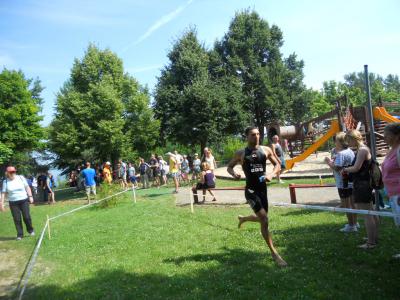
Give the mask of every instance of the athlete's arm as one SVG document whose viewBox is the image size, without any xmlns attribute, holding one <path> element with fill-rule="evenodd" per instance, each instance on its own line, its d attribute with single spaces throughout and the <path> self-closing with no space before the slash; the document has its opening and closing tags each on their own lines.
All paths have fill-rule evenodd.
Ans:
<svg viewBox="0 0 400 300">
<path fill-rule="evenodd" d="M 242 175 L 235 173 L 234 168 L 237 164 L 241 163 L 242 160 L 243 150 L 238 150 L 240 151 L 237 151 L 232 159 L 229 163 L 228 166 L 227 171 L 230 175 L 236 179 L 240 179 Z"/>
<path fill-rule="evenodd" d="M 265 179 L 268 182 L 270 182 L 274 176 L 275 177 L 281 170 L 280 164 L 276 157 L 272 152 L 271 148 L 264 146 L 263 145 L 263 149 L 269 160 L 273 165 L 274 166 L 273 170 L 270 174 L 266 174 Z"/>
</svg>

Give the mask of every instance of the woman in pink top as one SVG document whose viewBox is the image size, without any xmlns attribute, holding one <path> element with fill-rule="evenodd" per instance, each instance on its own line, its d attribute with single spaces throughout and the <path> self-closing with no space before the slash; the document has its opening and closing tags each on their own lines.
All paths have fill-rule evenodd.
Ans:
<svg viewBox="0 0 400 300">
<path fill-rule="evenodd" d="M 383 180 L 387 193 L 390 198 L 392 205 L 393 213 L 400 214 L 400 123 L 391 123 L 385 127 L 384 136 L 385 142 L 392 148 L 386 156 L 384 161 L 382 164 L 382 168 Z M 395 224 L 400 227 L 400 217 L 395 217 Z M 394 258 L 400 258 L 400 254 L 396 254 Z"/>
</svg>

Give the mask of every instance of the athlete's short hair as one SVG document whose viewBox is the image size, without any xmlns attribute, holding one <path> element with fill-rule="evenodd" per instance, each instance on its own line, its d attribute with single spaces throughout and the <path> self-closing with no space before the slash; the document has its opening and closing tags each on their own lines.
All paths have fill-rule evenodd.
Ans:
<svg viewBox="0 0 400 300">
<path fill-rule="evenodd" d="M 258 129 L 258 127 L 256 126 L 250 126 L 246 128 L 245 131 L 245 135 L 248 136 L 249 132 L 255 129 L 259 130 Z"/>
</svg>

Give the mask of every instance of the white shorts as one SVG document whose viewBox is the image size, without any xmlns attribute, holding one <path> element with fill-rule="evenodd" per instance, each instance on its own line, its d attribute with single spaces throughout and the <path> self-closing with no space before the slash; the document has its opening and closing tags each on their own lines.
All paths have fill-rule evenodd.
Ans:
<svg viewBox="0 0 400 300">
<path fill-rule="evenodd" d="M 91 185 L 93 186 L 85 186 L 85 188 L 86 194 L 90 194 L 91 193 L 95 195 L 96 195 L 96 185 Z"/>
<path fill-rule="evenodd" d="M 398 214 L 400 215 L 400 195 L 396 195 L 391 197 L 390 198 L 391 203 L 392 211 L 394 214 Z M 400 227 L 400 216 L 397 216 L 398 217 L 394 217 L 394 221 L 396 225 L 396 226 Z"/>
</svg>

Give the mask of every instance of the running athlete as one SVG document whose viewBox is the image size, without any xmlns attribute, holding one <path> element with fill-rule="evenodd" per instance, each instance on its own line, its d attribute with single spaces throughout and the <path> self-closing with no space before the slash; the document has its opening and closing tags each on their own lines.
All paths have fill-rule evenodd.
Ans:
<svg viewBox="0 0 400 300">
<path fill-rule="evenodd" d="M 280 165 L 278 161 L 270 148 L 259 145 L 260 134 L 257 127 L 248 127 L 245 132 L 247 138 L 248 146 L 244 149 L 237 151 L 234 157 L 228 165 L 228 173 L 236 179 L 240 179 L 241 175 L 235 172 L 234 168 L 237 164 L 241 164 L 246 177 L 245 197 L 253 210 L 255 214 L 248 216 L 238 216 L 239 222 L 238 227 L 240 228 L 243 223 L 247 221 L 254 222 L 259 222 L 261 226 L 261 233 L 271 252 L 272 257 L 277 264 L 283 267 L 288 265 L 280 256 L 274 246 L 268 228 L 268 208 L 267 187 L 266 182 L 270 182 L 274 176 L 278 174 L 280 170 Z M 266 175 L 266 164 L 267 158 L 274 166 L 273 173 Z"/>
</svg>

